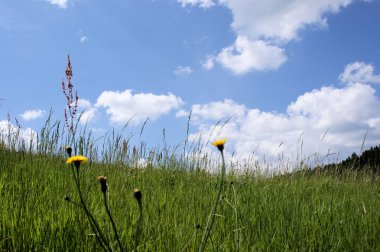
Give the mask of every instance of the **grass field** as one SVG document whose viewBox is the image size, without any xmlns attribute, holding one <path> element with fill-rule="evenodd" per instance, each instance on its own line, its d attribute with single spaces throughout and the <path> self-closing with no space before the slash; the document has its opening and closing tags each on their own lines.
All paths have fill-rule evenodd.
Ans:
<svg viewBox="0 0 380 252">
<path fill-rule="evenodd" d="M 369 174 L 348 170 L 341 174 L 312 173 L 305 171 L 270 178 L 253 173 L 238 174 L 229 172 L 223 181 L 222 193 L 215 215 L 215 221 L 205 248 L 206 251 L 380 251 L 380 183 Z M 96 152 L 101 158 L 96 162 L 92 160 L 80 166 L 80 181 L 85 202 L 109 241 L 112 250 L 119 251 L 103 202 L 102 194 L 97 176 L 102 175 L 107 176 L 109 205 L 119 236 L 124 251 L 198 251 L 209 214 L 218 192 L 219 175 L 206 172 L 208 161 L 197 162 L 194 169 L 184 169 L 190 163 L 167 151 L 155 149 L 147 151 L 143 145 L 136 149 L 131 148 L 116 135 L 112 135 L 103 145 L 104 150 Z M 59 125 L 45 128 L 40 135 L 40 144 L 31 151 L 16 139 L 9 141 L 3 137 L 0 147 L 0 250 L 5 251 L 98 251 L 102 250 L 82 208 L 65 200 L 66 195 L 74 202 L 80 202 L 70 167 L 66 162 L 65 146 L 59 144 Z M 132 193 L 136 187 L 142 191 L 143 215 L 137 249 L 135 245 L 137 223 L 139 219 L 139 207 Z M 81 154 L 94 157 L 90 138 L 81 137 L 76 146 Z M 140 167 L 136 164 L 143 152 L 149 158 L 146 166 Z"/>
</svg>

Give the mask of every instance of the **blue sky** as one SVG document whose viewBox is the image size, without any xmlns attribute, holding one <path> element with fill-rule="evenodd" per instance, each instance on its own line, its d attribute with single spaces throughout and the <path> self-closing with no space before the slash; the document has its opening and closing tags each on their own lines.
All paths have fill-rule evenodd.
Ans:
<svg viewBox="0 0 380 252">
<path fill-rule="evenodd" d="M 4 126 L 8 113 L 12 119 L 17 118 L 24 129 L 39 131 L 51 109 L 55 119 L 63 120 L 63 110 L 66 106 L 60 85 L 65 76 L 66 56 L 70 53 L 74 76 L 72 81 L 80 99 L 80 106 L 89 128 L 100 135 L 113 128 L 120 129 L 132 117 L 131 124 L 127 131 L 137 135 L 146 118 L 150 117 L 143 136 L 152 146 L 162 143 L 162 131 L 165 127 L 167 140 L 172 144 L 182 143 L 186 135 L 187 116 L 191 110 L 190 137 L 194 139 L 201 134 L 207 138 L 227 137 L 228 141 L 227 150 L 240 158 L 251 156 L 258 159 L 275 158 L 281 155 L 290 160 L 301 150 L 306 157 L 315 153 L 322 157 L 332 153 L 340 153 L 333 158 L 344 158 L 354 152 L 359 152 L 364 138 L 366 147 L 379 144 L 380 134 L 379 86 L 380 82 L 380 34 L 378 28 L 380 21 L 380 1 L 326 0 L 252 1 L 242 0 L 120 0 L 101 1 L 79 0 L 3 0 L 0 4 L 0 56 L 1 90 L 0 125 Z M 216 123 L 230 119 L 221 129 Z"/>
</svg>

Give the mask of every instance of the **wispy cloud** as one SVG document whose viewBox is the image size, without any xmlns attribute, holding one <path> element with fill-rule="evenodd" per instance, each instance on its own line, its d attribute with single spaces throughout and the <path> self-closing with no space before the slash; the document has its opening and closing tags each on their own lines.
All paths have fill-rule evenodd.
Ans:
<svg viewBox="0 0 380 252">
<path fill-rule="evenodd" d="M 188 5 L 194 6 L 197 5 L 201 7 L 206 9 L 211 7 L 215 5 L 214 1 L 212 0 L 177 0 L 177 2 L 181 3 L 182 7 L 184 7 Z"/>
<path fill-rule="evenodd" d="M 193 71 L 191 67 L 187 66 L 179 66 L 174 70 L 174 74 L 184 76 L 191 75 L 189 74 L 193 73 Z"/>
<path fill-rule="evenodd" d="M 213 69 L 214 65 L 215 58 L 213 56 L 209 55 L 206 58 L 206 60 L 202 62 L 202 65 L 203 69 L 208 70 L 209 70 Z"/>
<path fill-rule="evenodd" d="M 46 0 L 46 1 L 63 9 L 66 9 L 67 8 L 68 0 Z"/>
<path fill-rule="evenodd" d="M 87 35 L 84 34 L 83 30 L 78 30 L 78 33 L 77 31 L 76 35 L 79 39 L 80 43 L 83 44 L 87 42 L 88 42 L 89 39 Z"/>
<path fill-rule="evenodd" d="M 344 71 L 339 77 L 340 80 L 345 83 L 380 83 L 380 75 L 375 75 L 374 72 L 374 68 L 371 64 L 367 64 L 363 62 L 355 62 L 350 64 L 349 64 L 345 67 Z"/>
<path fill-rule="evenodd" d="M 24 113 L 20 115 L 22 119 L 26 121 L 33 120 L 40 118 L 42 118 L 45 114 L 46 112 L 43 110 L 37 109 L 39 110 L 28 110 L 24 112 Z"/>
<path fill-rule="evenodd" d="M 84 36 L 80 37 L 80 43 L 82 44 L 87 42 L 88 41 L 88 37 L 87 36 Z"/>
</svg>

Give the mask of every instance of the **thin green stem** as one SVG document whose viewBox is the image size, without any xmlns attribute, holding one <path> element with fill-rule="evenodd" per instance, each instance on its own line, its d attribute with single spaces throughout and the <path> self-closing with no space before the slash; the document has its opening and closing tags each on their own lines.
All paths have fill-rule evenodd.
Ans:
<svg viewBox="0 0 380 252">
<path fill-rule="evenodd" d="M 136 230 L 135 241 L 135 245 L 136 251 L 139 243 L 139 241 L 141 230 L 141 225 L 143 217 L 142 205 L 141 201 L 138 201 L 139 211 L 139 217 L 137 221 Z"/>
<path fill-rule="evenodd" d="M 235 242 L 236 250 L 234 251 L 239 251 L 239 247 L 240 240 L 239 235 L 238 218 L 238 211 L 237 206 L 238 208 L 237 202 L 237 198 L 236 191 L 234 185 L 232 185 L 232 189 L 234 194 L 234 207 L 233 207 L 235 214 Z"/>
<path fill-rule="evenodd" d="M 106 194 L 106 192 L 103 192 L 104 206 L 105 204 L 106 211 L 112 225 L 114 231 L 115 237 L 117 241 L 121 252 L 123 252 L 123 248 L 120 241 L 118 234 L 117 229 L 112 216 L 108 205 Z"/>
<path fill-rule="evenodd" d="M 80 199 L 81 205 L 87 216 L 89 220 L 91 226 L 99 243 L 103 248 L 105 250 L 112 251 L 103 235 L 98 224 L 88 209 L 84 201 L 80 186 L 79 169 L 74 169 L 74 166 L 72 165 L 73 176 L 74 178 Z M 106 249 L 105 245 L 106 246 L 108 247 Z M 77 172 L 74 171 L 76 170 Z"/>
<path fill-rule="evenodd" d="M 205 230 L 204 231 L 202 238 L 201 245 L 199 251 L 202 252 L 205 250 L 208 238 L 209 238 L 215 219 L 215 213 L 219 204 L 223 187 L 224 180 L 225 174 L 225 163 L 223 151 L 222 150 L 220 151 L 222 158 L 222 166 L 221 173 L 219 181 L 219 187 L 216 199 L 214 204 L 209 215 Z"/>
</svg>

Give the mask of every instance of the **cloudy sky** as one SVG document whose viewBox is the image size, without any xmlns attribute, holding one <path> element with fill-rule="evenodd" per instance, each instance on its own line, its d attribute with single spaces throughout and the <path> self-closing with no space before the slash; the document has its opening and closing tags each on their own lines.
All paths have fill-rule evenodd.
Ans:
<svg viewBox="0 0 380 252">
<path fill-rule="evenodd" d="M 354 152 L 360 152 L 364 140 L 364 148 L 380 144 L 380 34 L 378 28 L 380 21 L 380 0 L 267 0 L 111 0 L 107 1 L 73 0 L 1 0 L 0 5 L 0 74 L 1 78 L 0 105 L 0 127 L 8 117 L 16 118 L 25 129 L 29 128 L 39 131 L 51 110 L 55 119 L 63 120 L 63 113 L 66 103 L 60 85 L 65 76 L 66 58 L 70 53 L 73 69 L 74 90 L 78 90 L 80 108 L 89 128 L 100 135 L 114 128 L 120 129 L 129 121 L 128 131 L 137 134 L 148 117 L 142 139 L 154 147 L 162 142 L 162 133 L 165 128 L 166 140 L 171 144 L 184 143 L 189 114 L 192 110 L 189 135 L 192 139 L 224 137 L 228 139 L 227 150 L 242 158 L 254 155 L 257 159 L 294 158 L 301 153 L 306 156 L 317 154 L 321 159 L 325 157 L 344 158 Z"/>
</svg>

